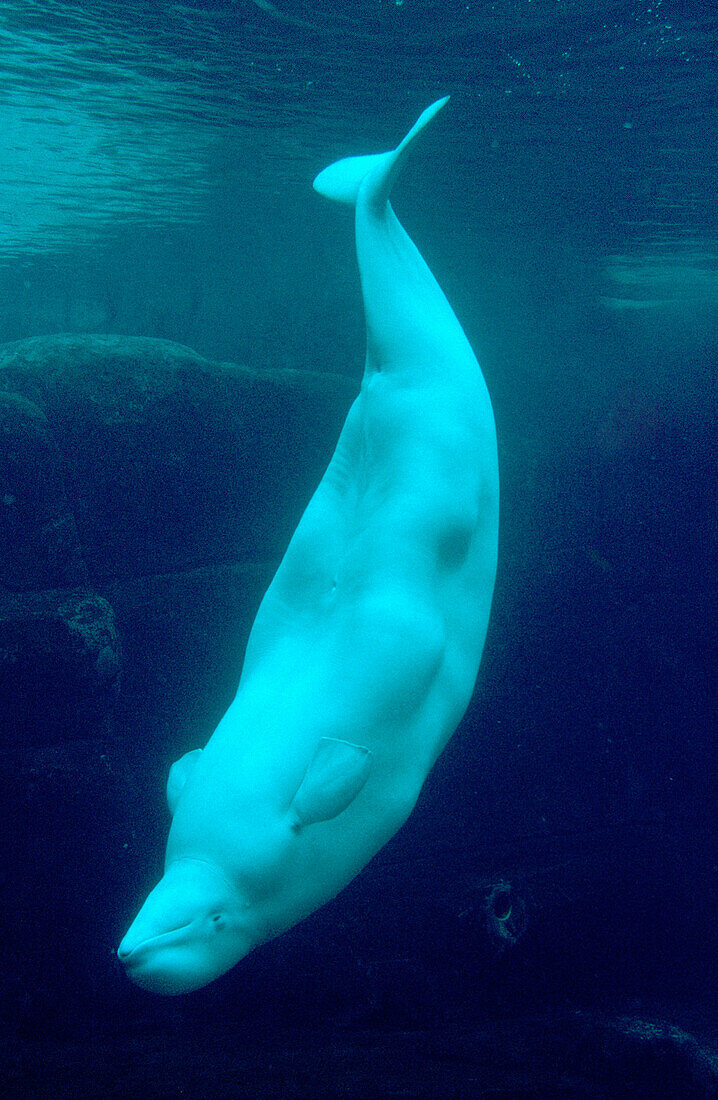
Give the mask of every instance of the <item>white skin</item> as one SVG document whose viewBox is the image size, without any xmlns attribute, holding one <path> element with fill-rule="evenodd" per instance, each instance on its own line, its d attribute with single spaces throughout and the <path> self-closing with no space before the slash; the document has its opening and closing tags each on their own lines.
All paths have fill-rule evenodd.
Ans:
<svg viewBox="0 0 718 1100">
<path fill-rule="evenodd" d="M 135 982 L 157 992 L 179 993 L 200 987 L 226 971 L 256 945 L 281 933 L 336 895 L 400 827 L 412 809 L 428 771 L 460 721 L 471 696 L 484 643 L 494 583 L 498 527 L 498 472 L 493 414 L 481 371 L 452 309 L 388 203 L 388 192 L 410 142 L 441 105 L 428 109 L 395 153 L 372 159 L 354 187 L 357 250 L 367 322 L 367 358 L 361 390 L 348 415 L 330 465 L 301 520 L 253 625 L 237 695 L 204 750 L 180 761 L 170 782 L 174 814 L 168 840 L 164 876 L 147 900 L 120 947 L 119 955 Z M 341 162 L 326 172 L 351 173 L 353 162 Z M 330 773 L 315 762 L 321 741 Z"/>
</svg>

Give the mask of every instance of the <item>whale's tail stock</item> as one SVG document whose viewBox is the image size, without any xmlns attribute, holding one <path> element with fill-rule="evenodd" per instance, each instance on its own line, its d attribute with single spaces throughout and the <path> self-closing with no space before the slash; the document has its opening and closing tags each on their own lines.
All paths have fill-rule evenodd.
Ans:
<svg viewBox="0 0 718 1100">
<path fill-rule="evenodd" d="M 351 205 L 355 213 L 355 239 L 367 328 L 367 351 L 365 377 L 379 371 L 391 373 L 398 369 L 415 382 L 442 379 L 446 384 L 464 386 L 463 372 L 476 373 L 479 368 L 459 323 L 432 273 L 397 218 L 389 201 L 391 191 L 417 138 L 449 100 L 447 95 L 427 107 L 395 149 L 385 153 L 344 158 L 330 165 L 315 178 L 314 187 L 317 192 L 338 202 Z"/>
<path fill-rule="evenodd" d="M 393 184 L 403 168 L 408 152 L 414 141 L 448 100 L 450 96 L 445 96 L 426 108 L 400 143 L 395 149 L 384 153 L 343 158 L 330 165 L 317 175 L 313 183 L 314 189 L 320 194 L 333 200 L 351 205 L 356 205 L 360 189 L 366 179 L 370 192 L 366 197 L 368 202 L 381 208 L 388 200 Z"/>
</svg>

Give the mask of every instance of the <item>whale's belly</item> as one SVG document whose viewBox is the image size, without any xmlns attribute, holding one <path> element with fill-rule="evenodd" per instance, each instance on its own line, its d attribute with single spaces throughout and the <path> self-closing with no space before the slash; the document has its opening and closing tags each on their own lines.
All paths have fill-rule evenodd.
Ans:
<svg viewBox="0 0 718 1100">
<path fill-rule="evenodd" d="M 463 371 L 461 389 L 451 377 L 431 386 L 412 386 L 381 375 L 371 379 L 353 405 L 329 467 L 302 518 L 257 616 L 246 654 L 245 676 L 280 648 L 300 661 L 307 677 L 318 663 L 317 693 L 341 699 L 357 730 L 381 726 L 393 738 L 416 729 L 419 712 L 428 704 L 433 714 L 434 734 L 422 727 L 421 738 L 432 761 L 461 717 L 473 689 L 487 627 L 496 563 L 498 483 L 493 417 L 477 363 L 473 375 Z"/>
</svg>

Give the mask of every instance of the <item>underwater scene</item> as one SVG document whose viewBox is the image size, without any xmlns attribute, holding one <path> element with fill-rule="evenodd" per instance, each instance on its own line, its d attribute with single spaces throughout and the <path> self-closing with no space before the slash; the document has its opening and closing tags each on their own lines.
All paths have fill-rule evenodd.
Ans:
<svg viewBox="0 0 718 1100">
<path fill-rule="evenodd" d="M 705 0 L 8 0 L 0 4 L 0 712 L 5 770 L 0 873 L 4 911 L 0 1094 L 4 1097 L 490 1098 L 718 1097 L 718 790 L 716 637 L 718 278 L 718 5 Z"/>
</svg>

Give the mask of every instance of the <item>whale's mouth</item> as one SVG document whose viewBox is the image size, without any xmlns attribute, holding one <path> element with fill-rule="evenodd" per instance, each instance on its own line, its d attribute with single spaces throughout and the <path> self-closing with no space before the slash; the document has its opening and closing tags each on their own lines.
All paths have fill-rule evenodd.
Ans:
<svg viewBox="0 0 718 1100">
<path fill-rule="evenodd" d="M 149 949 L 170 944 L 176 939 L 180 938 L 178 934 L 189 928 L 192 922 L 186 922 L 176 927 L 151 937 L 142 939 L 137 942 L 126 943 L 124 939 L 118 947 L 117 954 L 121 962 L 125 965 L 140 961 Z"/>
</svg>

